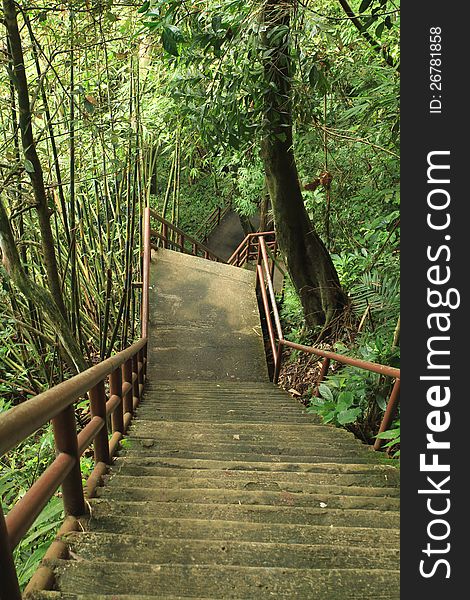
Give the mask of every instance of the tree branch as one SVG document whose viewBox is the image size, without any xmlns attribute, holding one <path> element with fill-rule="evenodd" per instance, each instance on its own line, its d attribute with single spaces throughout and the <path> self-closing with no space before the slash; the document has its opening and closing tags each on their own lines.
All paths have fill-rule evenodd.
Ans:
<svg viewBox="0 0 470 600">
<path fill-rule="evenodd" d="M 383 58 L 388 65 L 394 68 L 399 72 L 400 70 L 399 66 L 395 64 L 392 58 L 382 47 L 379 42 L 372 37 L 365 28 L 353 11 L 346 0 L 338 0 L 343 9 L 350 20 L 361 34 L 364 39 L 368 42 L 378 55 L 379 54 Z"/>
</svg>

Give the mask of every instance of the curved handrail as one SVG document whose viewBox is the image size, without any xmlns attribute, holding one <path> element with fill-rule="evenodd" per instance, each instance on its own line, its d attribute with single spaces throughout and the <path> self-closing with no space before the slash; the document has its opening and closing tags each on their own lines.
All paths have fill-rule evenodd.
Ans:
<svg viewBox="0 0 470 600">
<path fill-rule="evenodd" d="M 150 233 L 150 213 L 147 207 L 144 213 L 141 321 L 142 338 L 126 349 L 0 415 L 0 457 L 52 420 L 56 452 L 56 458 L 5 517 L 0 506 L 0 571 L 2 575 L 2 588 L 0 595 L 11 600 L 22 600 L 12 552 L 61 485 L 65 513 L 75 522 L 77 517 L 87 512 L 80 467 L 80 457 L 93 441 L 94 447 L 95 466 L 87 482 L 87 494 L 91 497 L 129 425 L 133 414 L 142 396 L 146 379 L 149 305 Z M 74 406 L 75 402 L 87 393 L 89 398 L 91 421 L 77 434 Z M 38 570 L 26 590 L 42 589 L 44 581 L 52 582 L 53 576 L 49 566 L 45 565 Z M 46 558 L 57 558 L 61 543 L 51 544 Z M 112 419 L 112 437 L 108 439 L 108 418 Z M 109 380 L 109 398 L 106 392 L 105 380 Z M 72 526 L 65 520 L 64 530 Z"/>
<path fill-rule="evenodd" d="M 147 339 L 143 338 L 119 353 L 38 395 L 8 410 L 0 416 L 0 458 L 9 451 L 43 426 L 76 401 L 136 354 L 146 345 Z"/>
<path fill-rule="evenodd" d="M 284 347 L 289 347 L 293 349 L 320 357 L 324 359 L 320 375 L 318 381 L 318 385 L 326 377 L 331 360 L 344 364 L 393 378 L 395 380 L 379 431 L 381 433 L 389 428 L 399 401 L 400 381 L 400 369 L 363 360 L 310 346 L 295 343 L 285 339 L 283 334 L 282 327 L 275 297 L 272 278 L 276 255 L 277 245 L 274 245 L 274 253 L 269 256 L 265 237 L 275 232 L 261 232 L 248 235 L 234 252 L 228 262 L 239 266 L 241 256 L 248 261 L 249 255 L 249 248 L 255 237 L 259 248 L 257 271 L 257 288 L 260 292 L 262 306 L 263 306 L 274 365 L 273 382 L 278 382 L 281 367 Z M 373 448 L 377 450 L 381 448 L 383 440 L 377 438 Z"/>
<path fill-rule="evenodd" d="M 163 225 L 164 231 L 161 233 L 152 229 L 150 232 L 152 236 L 157 237 L 163 241 L 164 247 L 168 245 L 172 246 L 182 252 L 194 255 L 198 255 L 198 252 L 204 253 L 204 257 L 219 262 L 225 262 L 222 258 L 218 256 L 206 246 L 202 243 L 186 233 L 178 227 L 158 214 L 157 212 L 150 208 L 149 215 Z M 179 242 L 169 238 L 167 234 L 168 229 L 169 230 L 178 235 Z M 187 251 L 185 247 L 186 242 L 191 244 L 191 251 Z"/>
<path fill-rule="evenodd" d="M 231 210 L 232 204 L 231 200 L 221 208 L 221 206 L 217 206 L 204 221 L 199 228 L 195 231 L 195 236 L 198 240 L 204 233 L 204 243 L 206 243 L 207 238 L 212 232 L 220 223 L 227 213 Z"/>
</svg>

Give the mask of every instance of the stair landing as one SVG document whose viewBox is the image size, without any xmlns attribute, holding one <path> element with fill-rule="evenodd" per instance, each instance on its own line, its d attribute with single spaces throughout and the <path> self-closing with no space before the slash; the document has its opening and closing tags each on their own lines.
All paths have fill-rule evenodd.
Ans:
<svg viewBox="0 0 470 600">
<path fill-rule="evenodd" d="M 152 255 L 149 298 L 150 304 L 149 348 L 150 354 L 148 375 L 150 380 L 204 380 L 269 381 L 255 288 L 255 273 L 246 270 L 168 250 L 160 249 Z"/>
</svg>

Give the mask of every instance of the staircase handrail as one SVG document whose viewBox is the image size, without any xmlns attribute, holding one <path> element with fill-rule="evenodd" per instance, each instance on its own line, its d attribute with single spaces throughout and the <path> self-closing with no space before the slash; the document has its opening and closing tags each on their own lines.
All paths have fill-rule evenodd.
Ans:
<svg viewBox="0 0 470 600">
<path fill-rule="evenodd" d="M 150 209 L 150 216 L 162 225 L 162 232 L 152 229 L 150 231 L 151 236 L 156 237 L 162 241 L 163 248 L 173 249 L 185 253 L 197 256 L 201 253 L 204 258 L 218 262 L 226 263 L 225 261 L 206 246 L 192 236 L 186 233 L 178 227 L 158 214 L 155 210 Z M 175 239 L 171 239 L 168 233 L 169 231 L 176 234 Z M 186 242 L 192 245 L 190 250 L 185 247 Z M 156 249 L 158 248 L 155 244 L 151 244 L 152 248 Z"/>
<path fill-rule="evenodd" d="M 124 350 L 19 405 L 11 408 L 0 416 L 0 458 L 48 423 L 52 421 L 56 452 L 55 459 L 5 517 L 0 505 L 0 571 L 2 575 L 1 597 L 10 600 L 22 600 L 13 558 L 13 551 L 61 485 L 62 498 L 67 518 L 58 534 L 78 528 L 78 517 L 87 514 L 86 498 L 91 498 L 126 432 L 142 396 L 145 384 L 147 367 L 150 248 L 150 213 L 147 207 L 144 212 L 143 237 L 143 286 L 141 312 L 142 337 Z M 91 420 L 81 431 L 77 432 L 74 403 L 88 393 Z M 84 492 L 80 467 L 80 457 L 93 442 L 95 467 L 86 483 L 86 492 Z M 50 583 L 54 574 L 48 566 L 41 566 L 26 588 L 27 592 L 43 588 L 45 580 Z M 45 558 L 49 559 L 58 558 L 63 550 L 61 543 L 50 546 Z M 108 419 L 112 421 L 112 437 L 108 440 Z M 107 381 L 109 385 L 109 395 L 106 391 Z"/>
<path fill-rule="evenodd" d="M 232 208 L 232 202 L 230 199 L 223 207 L 219 206 L 215 207 L 213 210 L 196 231 L 194 235 L 198 240 L 204 234 L 203 240 L 205 244 L 208 237 L 213 231 L 220 223 L 221 221 Z"/>
<path fill-rule="evenodd" d="M 258 232 L 247 235 L 243 241 L 228 260 L 229 264 L 240 266 L 240 257 L 248 260 L 250 254 L 249 247 L 254 244 L 258 246 L 256 274 L 256 287 L 260 294 L 274 365 L 272 379 L 274 383 L 278 383 L 283 356 L 283 351 L 286 346 L 298 351 L 324 358 L 317 384 L 316 396 L 319 394 L 318 387 L 327 375 L 331 360 L 351 366 L 392 378 L 395 380 L 379 430 L 379 434 L 389 429 L 391 425 L 399 402 L 400 386 L 400 369 L 393 367 L 359 359 L 311 346 L 301 345 L 285 339 L 274 292 L 273 277 L 277 248 L 277 244 L 272 242 L 275 251 L 268 254 L 268 244 L 265 239 L 275 232 Z M 374 449 L 379 450 L 382 446 L 384 440 L 377 438 L 374 444 Z"/>
</svg>

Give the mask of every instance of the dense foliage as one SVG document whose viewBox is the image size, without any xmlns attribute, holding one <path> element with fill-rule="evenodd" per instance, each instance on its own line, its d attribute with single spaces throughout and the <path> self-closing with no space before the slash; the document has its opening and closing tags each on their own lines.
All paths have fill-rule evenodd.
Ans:
<svg viewBox="0 0 470 600">
<path fill-rule="evenodd" d="M 139 335 L 139 316 L 140 244 L 142 208 L 147 202 L 190 233 L 202 232 L 201 225 L 215 206 L 231 202 L 241 215 L 251 216 L 258 211 L 267 191 L 259 143 L 272 125 L 266 117 L 266 99 L 272 91 L 264 69 L 270 52 L 260 19 L 262 0 L 210 0 L 192 3 L 181 0 L 134 2 L 76 0 L 47 7 L 38 0 L 20 1 L 18 18 L 30 101 L 32 130 L 42 171 L 67 326 L 88 366 L 126 345 Z M 398 365 L 399 265 L 399 104 L 399 9 L 393 0 L 356 0 L 348 4 L 331 0 L 294 2 L 290 27 L 273 30 L 270 35 L 289 40 L 292 60 L 292 97 L 293 145 L 307 212 L 332 256 L 341 284 L 351 299 L 346 336 L 334 341 L 339 351 L 386 364 Z M 0 267 L 0 413 L 69 376 L 79 367 L 67 354 L 50 315 L 18 286 L 5 265 Z M 40 215 L 32 181 L 37 174 L 22 145 L 18 96 L 10 45 L 5 45 L 0 73 L 1 197 L 25 275 L 35 286 L 48 291 Z M 311 406 L 325 421 L 352 428 L 359 436 L 371 441 L 391 385 L 379 377 L 347 368 L 335 370 L 320 388 L 321 395 Z M 54 458 L 51 433 L 47 428 L 0 461 L 0 491 L 6 512 Z M 16 552 L 22 585 L 28 580 L 61 517 L 60 501 L 55 497 Z M 282 301 L 282 315 L 290 338 L 299 342 L 314 342 L 316 334 L 306 328 L 302 309 L 292 285 L 287 281 Z M 399 434 L 399 421 L 389 437 L 394 448 Z"/>
</svg>

